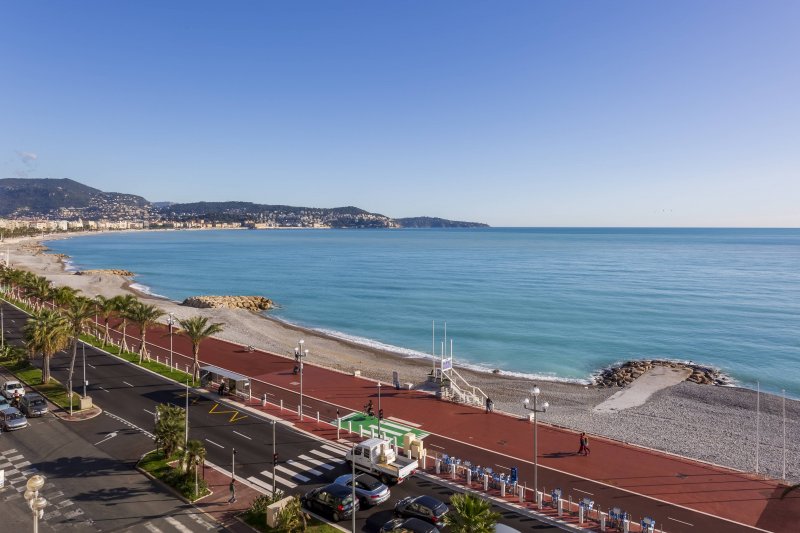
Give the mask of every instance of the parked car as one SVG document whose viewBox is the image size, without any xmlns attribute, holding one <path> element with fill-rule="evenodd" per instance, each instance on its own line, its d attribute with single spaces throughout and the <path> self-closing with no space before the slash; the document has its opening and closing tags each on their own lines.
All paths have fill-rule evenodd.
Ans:
<svg viewBox="0 0 800 533">
<path fill-rule="evenodd" d="M 364 473 L 360 473 L 355 475 L 355 490 L 360 503 L 361 508 L 369 507 L 378 505 L 389 499 L 390 495 L 390 491 L 387 486 L 371 475 Z M 352 474 L 345 474 L 335 479 L 334 483 L 342 485 L 351 488 L 353 484 L 353 478 Z"/>
<path fill-rule="evenodd" d="M 28 417 L 37 417 L 42 416 L 48 412 L 48 407 L 47 403 L 43 397 L 36 393 L 28 393 L 20 400 L 20 410 Z"/>
<path fill-rule="evenodd" d="M 1 411 L 9 407 L 11 407 L 9 400 L 2 396 L 0 396 L 0 411 Z"/>
<path fill-rule="evenodd" d="M 9 400 L 13 399 L 16 391 L 19 391 L 19 395 L 21 396 L 25 394 L 25 390 L 23 385 L 19 381 L 13 380 L 8 380 L 3 383 L 2 389 L 0 391 L 5 398 Z"/>
<path fill-rule="evenodd" d="M 417 518 L 435 525 L 439 525 L 443 523 L 443 518 L 449 509 L 447 505 L 439 500 L 430 496 L 424 495 L 415 497 L 407 497 L 400 500 L 395 506 L 394 513 L 396 517 L 411 518 Z"/>
<path fill-rule="evenodd" d="M 381 532 L 413 533 L 439 533 L 440 530 L 434 525 L 417 518 L 408 518 L 404 519 L 400 518 L 396 518 L 385 523 L 382 527 Z"/>
<path fill-rule="evenodd" d="M 353 501 L 351 491 L 352 489 L 340 484 L 333 483 L 326 486 L 314 489 L 301 497 L 301 502 L 304 507 L 310 510 L 331 518 L 332 522 L 337 522 L 343 519 L 350 518 L 353 512 L 357 511 L 360 507 L 358 499 Z"/>
<path fill-rule="evenodd" d="M 0 424 L 5 431 L 11 431 L 27 427 L 28 423 L 27 418 L 17 409 L 12 406 L 0 411 Z"/>
</svg>

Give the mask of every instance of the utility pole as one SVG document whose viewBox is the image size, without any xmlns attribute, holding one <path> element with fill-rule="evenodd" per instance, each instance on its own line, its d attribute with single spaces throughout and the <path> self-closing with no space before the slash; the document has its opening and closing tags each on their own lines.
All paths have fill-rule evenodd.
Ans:
<svg viewBox="0 0 800 533">
<path fill-rule="evenodd" d="M 185 446 L 188 445 L 189 418 L 189 379 L 187 376 L 186 386 L 186 390 L 185 413 Z"/>
<path fill-rule="evenodd" d="M 278 454 L 276 450 L 276 421 L 272 419 L 272 434 L 273 456 L 272 483 L 272 493 L 274 497 L 276 490 L 276 477 L 275 479 L 276 471 L 276 467 L 278 459 Z"/>
</svg>

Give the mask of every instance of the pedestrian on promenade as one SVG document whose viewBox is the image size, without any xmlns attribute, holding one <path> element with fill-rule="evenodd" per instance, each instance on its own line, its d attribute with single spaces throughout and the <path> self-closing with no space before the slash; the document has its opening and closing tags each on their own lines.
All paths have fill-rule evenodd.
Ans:
<svg viewBox="0 0 800 533">
<path fill-rule="evenodd" d="M 486 413 L 489 413 L 493 411 L 493 402 L 488 396 L 486 399 Z"/>
<path fill-rule="evenodd" d="M 582 432 L 579 438 L 580 446 L 577 454 L 586 456 L 589 452 L 588 445 L 588 438 L 584 432 Z"/>
<path fill-rule="evenodd" d="M 229 485 L 230 497 L 228 501 L 229 505 L 236 502 L 235 489 L 235 480 L 232 478 Z"/>
</svg>

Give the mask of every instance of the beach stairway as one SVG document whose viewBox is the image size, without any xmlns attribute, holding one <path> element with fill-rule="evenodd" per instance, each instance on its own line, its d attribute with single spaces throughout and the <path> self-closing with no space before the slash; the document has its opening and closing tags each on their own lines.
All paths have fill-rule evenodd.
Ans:
<svg viewBox="0 0 800 533">
<path fill-rule="evenodd" d="M 459 403 L 480 407 L 484 406 L 488 396 L 478 387 L 470 385 L 465 378 L 462 377 L 454 368 L 447 371 L 449 380 L 447 380 L 442 388 L 442 398 Z"/>
</svg>

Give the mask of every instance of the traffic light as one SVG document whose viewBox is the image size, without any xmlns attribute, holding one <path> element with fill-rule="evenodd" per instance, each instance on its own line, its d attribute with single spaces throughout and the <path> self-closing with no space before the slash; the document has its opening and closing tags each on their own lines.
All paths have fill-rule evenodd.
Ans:
<svg viewBox="0 0 800 533">
<path fill-rule="evenodd" d="M 277 452 L 273 454 L 273 463 L 276 464 L 277 464 L 278 460 L 278 454 Z"/>
<path fill-rule="evenodd" d="M 379 414 L 378 414 L 380 422 L 381 421 L 382 421 L 384 417 L 383 408 L 379 409 Z"/>
</svg>

